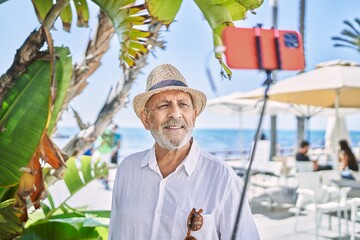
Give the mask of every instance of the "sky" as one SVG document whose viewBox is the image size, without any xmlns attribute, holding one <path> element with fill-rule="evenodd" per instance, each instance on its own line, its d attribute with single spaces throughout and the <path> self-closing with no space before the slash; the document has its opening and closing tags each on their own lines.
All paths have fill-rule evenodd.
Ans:
<svg viewBox="0 0 360 240">
<path fill-rule="evenodd" d="M 135 95 L 144 91 L 146 79 L 151 70 L 160 64 L 169 63 L 177 67 L 182 73 L 191 87 L 202 90 L 210 99 L 237 91 L 246 92 L 261 86 L 265 78 L 265 74 L 256 70 L 233 70 L 232 80 L 221 79 L 219 65 L 213 54 L 213 42 L 210 28 L 194 1 L 183 1 L 174 23 L 167 29 L 162 31 L 162 39 L 167 42 L 165 51 L 158 49 L 149 57 L 147 65 L 132 87 L 129 98 L 131 102 Z M 360 1 L 356 0 L 337 1 L 333 0 L 307 0 L 304 44 L 306 60 L 306 70 L 312 70 L 318 63 L 340 59 L 360 62 L 360 53 L 346 48 L 334 48 L 331 37 L 339 34 L 345 27 L 342 21 L 346 19 L 352 21 L 355 17 L 359 17 Z M 15 0 L 10 0 L 0 5 L 0 19 L 2 23 L 0 29 L 0 72 L 4 73 L 12 63 L 16 51 L 22 44 L 31 31 L 39 26 L 31 1 Z M 118 60 L 119 50 L 118 40 L 115 36 L 111 42 L 111 47 L 102 60 L 102 66 L 88 79 L 89 85 L 82 94 L 72 101 L 71 106 L 78 111 L 84 122 L 90 123 L 94 121 L 105 100 L 111 85 L 115 85 L 122 75 Z M 78 29 L 74 23 L 70 34 L 61 30 L 61 25 L 59 21 L 55 25 L 56 30 L 52 32 L 55 45 L 69 46 L 72 53 L 74 63 L 81 61 L 88 40 L 93 34 L 96 23 L 97 7 L 90 2 L 90 27 L 85 29 Z M 241 127 L 255 129 L 258 120 L 258 116 L 221 115 L 206 109 L 197 120 L 196 124 L 197 128 L 236 128 Z M 285 30 L 298 30 L 300 0 L 278 0 L 278 28 Z M 248 12 L 246 19 L 235 23 L 236 27 L 252 27 L 259 23 L 265 28 L 272 28 L 272 15 L 269 0 L 265 0 L 262 6 L 255 10 L 256 15 Z M 122 109 L 116 116 L 114 120 L 121 127 L 141 127 L 142 125 L 129 103 L 126 109 Z M 295 117 L 289 114 L 278 116 L 277 129 L 296 129 L 296 122 Z M 360 130 L 360 114 L 354 114 L 346 118 L 349 130 Z M 320 117 L 314 116 L 310 123 L 310 128 L 323 130 L 326 126 L 326 117 Z M 60 125 L 77 125 L 72 112 L 64 112 Z M 213 92 L 205 71 L 207 65 L 210 69 L 218 91 Z M 278 75 L 278 81 L 298 73 L 294 71 L 281 71 Z M 264 117 L 264 128 L 269 128 L 269 117 Z"/>
</svg>

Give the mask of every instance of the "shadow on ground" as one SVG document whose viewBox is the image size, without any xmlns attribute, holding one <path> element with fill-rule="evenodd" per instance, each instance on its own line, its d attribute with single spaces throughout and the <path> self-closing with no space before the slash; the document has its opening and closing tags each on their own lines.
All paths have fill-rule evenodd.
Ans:
<svg viewBox="0 0 360 240">
<path fill-rule="evenodd" d="M 253 214 L 261 214 L 271 219 L 279 220 L 293 217 L 294 213 L 288 210 L 295 206 L 296 198 L 297 197 L 294 189 L 277 188 L 277 189 L 262 191 L 262 193 L 251 198 L 250 204 Z"/>
</svg>

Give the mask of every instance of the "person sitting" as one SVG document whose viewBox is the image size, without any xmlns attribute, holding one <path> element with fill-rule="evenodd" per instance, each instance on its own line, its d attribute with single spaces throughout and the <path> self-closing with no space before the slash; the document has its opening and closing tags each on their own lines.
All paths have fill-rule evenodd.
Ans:
<svg viewBox="0 0 360 240">
<path fill-rule="evenodd" d="M 340 149 L 339 159 L 340 165 L 339 163 L 340 170 L 347 170 L 358 171 L 359 169 L 359 167 L 356 159 L 346 140 L 341 140 L 339 141 Z"/>
<path fill-rule="evenodd" d="M 296 153 L 295 157 L 296 161 L 302 162 L 307 161 L 312 161 L 313 163 L 312 171 L 316 171 L 318 170 L 318 166 L 317 161 L 313 161 L 309 158 L 308 153 L 307 155 L 309 149 L 310 143 L 308 141 L 304 140 L 302 140 L 299 146 L 298 152 Z"/>
</svg>

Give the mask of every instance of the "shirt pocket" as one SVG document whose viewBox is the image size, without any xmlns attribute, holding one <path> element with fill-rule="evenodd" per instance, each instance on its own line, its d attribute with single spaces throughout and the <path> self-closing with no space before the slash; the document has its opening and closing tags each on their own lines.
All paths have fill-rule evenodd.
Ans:
<svg viewBox="0 0 360 240">
<path fill-rule="evenodd" d="M 198 240 L 215 240 L 219 239 L 216 229 L 215 218 L 215 214 L 212 213 L 208 214 L 201 213 L 201 214 L 203 218 L 203 224 L 201 228 L 199 230 L 195 231 L 191 231 L 191 236 L 195 237 Z M 177 207 L 174 218 L 174 220 L 172 228 L 172 239 L 175 240 L 183 240 L 186 236 L 188 230 L 187 225 L 187 219 L 191 211 L 192 210 L 186 211 L 178 207 Z"/>
</svg>

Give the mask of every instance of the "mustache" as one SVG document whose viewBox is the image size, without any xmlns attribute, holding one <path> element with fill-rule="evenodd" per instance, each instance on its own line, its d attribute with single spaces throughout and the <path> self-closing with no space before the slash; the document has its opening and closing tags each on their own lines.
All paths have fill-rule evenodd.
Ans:
<svg viewBox="0 0 360 240">
<path fill-rule="evenodd" d="M 162 127 L 175 126 L 187 126 L 187 124 L 181 119 L 171 119 L 161 125 Z"/>
</svg>

